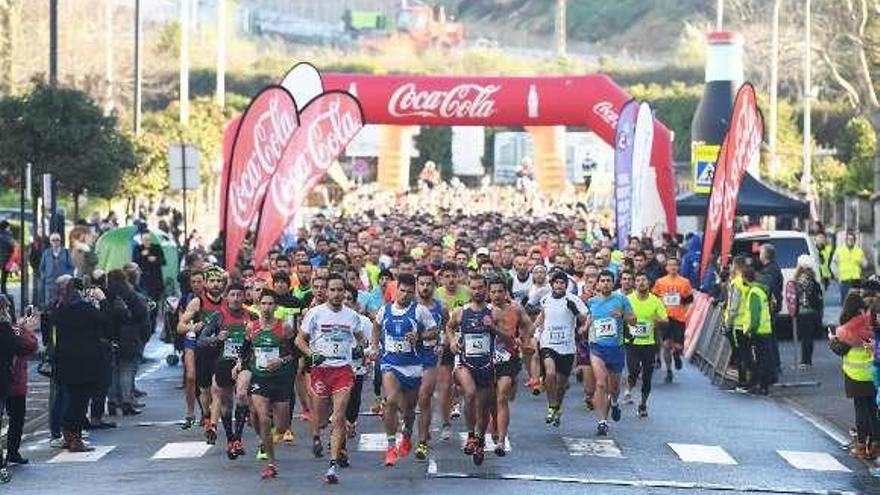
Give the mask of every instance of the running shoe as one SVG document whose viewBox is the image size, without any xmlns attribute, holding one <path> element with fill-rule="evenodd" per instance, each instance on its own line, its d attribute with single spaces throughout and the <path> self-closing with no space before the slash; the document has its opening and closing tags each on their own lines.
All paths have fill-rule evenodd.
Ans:
<svg viewBox="0 0 880 495">
<path fill-rule="evenodd" d="M 420 442 L 417 447 L 415 451 L 414 457 L 416 461 L 421 462 L 426 462 L 430 451 L 428 444 L 424 442 Z"/>
<path fill-rule="evenodd" d="M 451 413 L 451 418 L 454 419 L 458 419 L 461 415 L 461 407 L 460 403 L 457 402 L 453 404 L 453 405 Z"/>
<path fill-rule="evenodd" d="M 504 457 L 506 454 L 506 450 L 505 450 L 503 442 L 497 444 L 494 450 L 494 454 L 499 457 Z"/>
<path fill-rule="evenodd" d="M 675 368 L 677 370 L 681 370 L 682 368 L 682 360 L 680 352 L 675 352 L 673 356 Z"/>
<path fill-rule="evenodd" d="M 551 407 L 548 407 L 545 419 L 545 423 L 549 425 L 553 423 L 555 416 L 555 408 Z"/>
<path fill-rule="evenodd" d="M 265 479 L 263 480 L 274 478 L 277 476 L 278 472 L 277 467 L 272 463 L 268 463 L 261 473 L 261 479 Z"/>
<path fill-rule="evenodd" d="M 464 455 L 473 455 L 476 449 L 477 442 L 474 436 L 468 436 L 466 443 L 463 449 Z"/>
<path fill-rule="evenodd" d="M 637 413 L 638 417 L 644 418 L 648 416 L 647 408 L 645 404 L 639 404 Z"/>
<path fill-rule="evenodd" d="M 373 404 L 371 407 L 371 413 L 379 415 L 382 413 L 384 403 L 382 397 L 375 395 Z"/>
<path fill-rule="evenodd" d="M 600 436 L 607 436 L 609 428 L 608 427 L 607 422 L 603 421 L 600 421 L 597 426 L 597 435 Z"/>
<path fill-rule="evenodd" d="M 236 457 L 236 458 L 246 454 L 245 450 L 243 446 L 243 443 L 240 438 L 236 438 L 233 442 L 234 442 L 234 453 Z"/>
<path fill-rule="evenodd" d="M 268 454 L 266 453 L 264 448 L 262 444 L 260 444 L 259 448 L 256 455 L 256 459 L 260 461 L 263 461 L 268 460 Z"/>
<path fill-rule="evenodd" d="M 195 417 L 191 416 L 186 416 L 181 427 L 182 430 L 187 430 L 195 426 L 196 421 Z"/>
<path fill-rule="evenodd" d="M 478 466 L 482 464 L 484 460 L 485 455 L 484 448 L 484 440 L 480 439 L 482 440 L 477 441 L 473 452 L 472 457 L 474 464 Z"/>
<path fill-rule="evenodd" d="M 542 385 L 540 381 L 541 380 L 537 380 L 537 384 L 532 388 L 531 392 L 533 396 L 539 396 L 542 392 Z"/>
<path fill-rule="evenodd" d="M 612 420 L 616 422 L 620 421 L 621 417 L 621 411 L 619 405 L 615 404 L 612 404 L 610 408 L 610 412 Z"/>
<path fill-rule="evenodd" d="M 301 414 L 301 418 L 303 422 L 309 422 L 310 420 L 310 410 L 306 409 Z"/>
<path fill-rule="evenodd" d="M 451 440 L 452 434 L 451 424 L 443 424 L 441 428 L 440 437 L 441 441 L 447 442 Z"/>
<path fill-rule="evenodd" d="M 235 450 L 235 441 L 231 439 L 227 439 L 226 450 L 227 457 L 231 460 L 235 460 L 238 456 Z"/>
<path fill-rule="evenodd" d="M 626 390 L 624 394 L 623 401 L 624 404 L 632 404 L 633 402 L 632 395 L 630 390 Z"/>
<path fill-rule="evenodd" d="M 558 428 L 560 426 L 561 422 L 561 414 L 562 416 L 561 409 L 556 408 L 554 411 L 554 415 L 552 423 L 553 426 Z"/>
<path fill-rule="evenodd" d="M 396 446 L 388 446 L 387 449 L 385 459 L 385 466 L 390 467 L 395 465 L 398 459 L 398 454 Z"/>
<path fill-rule="evenodd" d="M 295 442 L 295 438 L 294 434 L 292 430 L 288 429 L 282 436 L 282 439 L 285 443 L 290 444 L 294 444 Z"/>
<path fill-rule="evenodd" d="M 11 480 L 11 475 L 6 467 L 0 467 L 0 483 L 1 483 L 5 484 L 10 482 Z"/>
<path fill-rule="evenodd" d="M 338 479 L 338 467 L 335 463 L 331 463 L 329 467 L 325 476 L 325 482 L 329 484 L 338 484 L 339 480 Z"/>
<path fill-rule="evenodd" d="M 671 370 L 667 370 L 666 376 L 664 381 L 668 384 L 672 383 L 673 379 L 673 374 Z"/>
<path fill-rule="evenodd" d="M 525 381 L 524 385 L 526 388 L 533 389 L 538 386 L 540 385 L 540 380 L 534 377 L 530 377 Z"/>
<path fill-rule="evenodd" d="M 217 438 L 217 433 L 216 428 L 212 425 L 207 425 L 204 430 L 204 434 L 205 440 L 208 445 L 215 445 Z"/>
<path fill-rule="evenodd" d="M 397 447 L 398 454 L 402 458 L 407 456 L 412 450 L 412 441 L 410 435 L 403 434 L 401 439 Z"/>
<path fill-rule="evenodd" d="M 313 446 L 312 451 L 315 458 L 319 458 L 323 457 L 323 446 L 320 440 L 321 439 L 315 439 L 317 440 L 313 441 Z"/>
<path fill-rule="evenodd" d="M 346 448 L 340 449 L 338 462 L 338 466 L 342 468 L 348 468 L 350 465 L 350 460 Z"/>
</svg>

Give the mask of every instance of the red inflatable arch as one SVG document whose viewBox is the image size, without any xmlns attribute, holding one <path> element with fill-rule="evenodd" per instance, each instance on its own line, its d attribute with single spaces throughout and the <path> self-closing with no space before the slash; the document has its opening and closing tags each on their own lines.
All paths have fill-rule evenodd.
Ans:
<svg viewBox="0 0 880 495">
<path fill-rule="evenodd" d="M 446 76 L 439 77 L 402 75 L 382 76 L 351 74 L 323 74 L 325 88 L 348 90 L 356 94 L 362 105 L 366 123 L 390 125 L 481 126 L 583 126 L 593 131 L 606 142 L 613 146 L 619 111 L 631 97 L 608 77 L 603 75 L 551 77 L 490 77 Z M 672 133 L 655 118 L 651 164 L 655 168 L 660 198 L 665 208 L 667 225 L 671 233 L 676 231 L 676 219 L 672 157 Z"/>
</svg>

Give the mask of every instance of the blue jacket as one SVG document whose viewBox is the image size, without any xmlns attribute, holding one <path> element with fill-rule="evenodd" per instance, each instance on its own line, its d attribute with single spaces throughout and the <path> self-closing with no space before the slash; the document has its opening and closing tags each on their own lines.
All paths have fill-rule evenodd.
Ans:
<svg viewBox="0 0 880 495">
<path fill-rule="evenodd" d="M 680 274 L 684 277 L 688 279 L 692 287 L 698 287 L 702 286 L 699 274 L 702 245 L 702 235 L 695 233 L 687 241 L 685 252 L 681 260 Z"/>
</svg>

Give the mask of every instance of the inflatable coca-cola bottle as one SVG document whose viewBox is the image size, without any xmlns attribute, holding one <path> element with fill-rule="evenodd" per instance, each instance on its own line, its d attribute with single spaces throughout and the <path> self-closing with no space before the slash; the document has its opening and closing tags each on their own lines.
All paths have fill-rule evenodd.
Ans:
<svg viewBox="0 0 880 495">
<path fill-rule="evenodd" d="M 694 187 L 695 192 L 707 193 L 711 187 L 715 164 L 720 146 L 729 127 L 736 92 L 743 82 L 742 39 L 738 34 L 730 32 L 712 32 L 707 35 L 707 50 L 704 92 L 692 120 L 691 133 L 692 161 L 695 182 Z"/>
</svg>

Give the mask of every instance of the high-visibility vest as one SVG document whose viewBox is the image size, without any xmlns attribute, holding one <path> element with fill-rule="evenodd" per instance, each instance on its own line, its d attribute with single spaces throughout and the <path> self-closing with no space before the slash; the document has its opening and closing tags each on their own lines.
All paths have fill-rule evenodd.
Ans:
<svg viewBox="0 0 880 495">
<path fill-rule="evenodd" d="M 772 334 L 771 318 L 769 300 L 767 295 L 763 288 L 756 285 L 750 287 L 748 292 L 747 309 L 749 312 L 752 295 L 757 295 L 760 301 L 761 310 L 759 325 L 755 335 L 764 336 L 768 336 Z"/>
<path fill-rule="evenodd" d="M 838 266 L 838 277 L 840 281 L 848 281 L 860 279 L 862 270 L 861 264 L 864 254 L 860 247 L 855 246 L 851 249 L 844 245 L 837 248 Z"/>
<path fill-rule="evenodd" d="M 748 305 L 746 300 L 748 289 L 743 282 L 741 274 L 731 278 L 728 298 L 725 310 L 725 321 L 733 321 L 733 326 L 742 329 L 741 323 L 742 307 Z M 739 305 L 736 309 L 736 314 L 732 314 L 734 310 L 731 303 L 732 301 L 732 295 L 734 291 L 739 295 Z"/>
<path fill-rule="evenodd" d="M 820 251 L 821 262 L 820 267 L 820 274 L 823 279 L 827 279 L 831 277 L 830 262 L 831 264 L 832 251 L 833 251 L 831 246 L 826 244 Z"/>
<path fill-rule="evenodd" d="M 749 295 L 750 287 L 748 286 L 740 278 L 740 295 L 741 299 L 734 322 L 734 327 L 739 330 L 746 333 L 748 332 L 750 323 L 750 316 Z"/>
<path fill-rule="evenodd" d="M 873 357 L 871 351 L 862 347 L 853 347 L 843 356 L 842 369 L 845 375 L 854 381 L 863 382 L 872 382 L 872 365 Z"/>
</svg>

